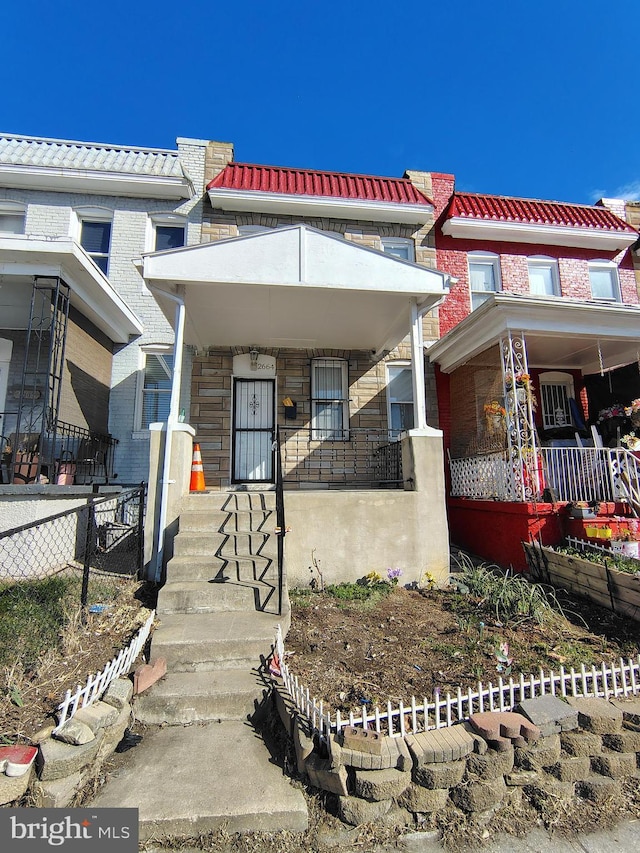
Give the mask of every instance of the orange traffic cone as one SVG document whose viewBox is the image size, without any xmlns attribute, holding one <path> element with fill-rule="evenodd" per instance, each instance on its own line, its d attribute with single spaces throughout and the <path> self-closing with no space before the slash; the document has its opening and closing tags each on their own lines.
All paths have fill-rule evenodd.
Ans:
<svg viewBox="0 0 640 853">
<path fill-rule="evenodd" d="M 205 491 L 205 482 L 200 447 L 198 443 L 194 443 L 193 448 L 193 454 L 190 484 L 190 491 Z"/>
</svg>

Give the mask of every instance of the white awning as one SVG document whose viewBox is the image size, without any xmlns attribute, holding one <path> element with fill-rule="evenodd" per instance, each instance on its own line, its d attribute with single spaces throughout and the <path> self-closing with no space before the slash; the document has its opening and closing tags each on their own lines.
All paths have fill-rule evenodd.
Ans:
<svg viewBox="0 0 640 853">
<path fill-rule="evenodd" d="M 0 276 L 3 280 L 3 289 L 0 293 L 0 325 L 6 328 L 25 328 L 23 315 L 29 302 L 24 296 L 25 283 L 31 285 L 34 276 L 47 277 L 60 277 L 70 286 L 70 303 L 115 343 L 127 343 L 132 335 L 141 335 L 143 328 L 142 323 L 115 290 L 108 279 L 74 240 L 68 237 L 51 238 L 27 235 L 1 235 L 0 240 Z"/>
<path fill-rule="evenodd" d="M 521 332 L 525 335 L 529 367 L 558 367 L 581 370 L 584 374 L 599 372 L 602 366 L 606 370 L 637 361 L 640 349 L 640 306 L 554 298 L 544 299 L 525 296 L 498 294 L 488 299 L 485 303 L 429 348 L 429 359 L 440 366 L 444 373 L 450 373 L 499 341 L 508 331 Z"/>
<path fill-rule="evenodd" d="M 145 255 L 143 261 L 143 274 L 147 285 L 151 287 L 168 320 L 173 323 L 174 303 L 162 296 L 162 291 L 183 296 L 186 307 L 185 342 L 199 347 L 250 344 L 263 347 L 359 349 L 378 351 L 392 348 L 409 333 L 411 304 L 417 304 L 419 312 L 433 308 L 447 292 L 448 275 L 400 259 L 302 224 L 231 239 Z"/>
</svg>

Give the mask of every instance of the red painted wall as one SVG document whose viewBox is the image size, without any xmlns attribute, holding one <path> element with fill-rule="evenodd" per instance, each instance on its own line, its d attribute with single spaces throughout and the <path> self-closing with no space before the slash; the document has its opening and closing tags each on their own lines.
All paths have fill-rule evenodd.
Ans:
<svg viewBox="0 0 640 853">
<path fill-rule="evenodd" d="M 541 540 L 544 545 L 559 544 L 564 536 L 563 523 L 556 506 L 546 503 L 513 503 L 493 501 L 479 501 L 462 498 L 450 498 L 448 504 L 450 536 L 453 543 L 467 551 L 505 568 L 511 567 L 518 572 L 524 572 L 527 567 L 521 541 Z"/>
</svg>

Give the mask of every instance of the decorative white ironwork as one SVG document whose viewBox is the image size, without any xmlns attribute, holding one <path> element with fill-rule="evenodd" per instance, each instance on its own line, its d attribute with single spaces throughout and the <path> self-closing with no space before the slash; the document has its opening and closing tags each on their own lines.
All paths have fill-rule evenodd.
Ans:
<svg viewBox="0 0 640 853">
<path fill-rule="evenodd" d="M 538 451 L 545 484 L 558 502 L 581 501 L 627 501 L 633 508 L 640 507 L 640 462 L 630 451 L 620 448 L 566 447 L 541 447 Z M 481 499 L 496 499 L 508 501 L 522 501 L 521 493 L 514 487 L 508 455 L 506 451 L 501 453 L 485 454 L 464 458 L 450 459 L 451 483 L 451 495 Z"/>
<path fill-rule="evenodd" d="M 53 733 L 60 730 L 66 721 L 74 716 L 79 707 L 87 707 L 99 699 L 111 683 L 124 672 L 128 672 L 138 656 L 146 641 L 155 617 L 154 611 L 128 646 L 109 662 L 103 670 L 95 675 L 89 675 L 84 686 L 78 685 L 74 693 L 68 690 L 62 703 L 58 706 L 59 716 L 59 721 Z"/>
<path fill-rule="evenodd" d="M 567 670 L 562 665 L 558 672 L 539 669 L 538 673 L 506 680 L 499 676 L 497 684 L 478 682 L 476 689 L 458 689 L 441 697 L 437 691 L 431 700 L 426 697 L 413 697 L 406 703 L 402 701 L 394 708 L 389 700 L 385 709 L 375 708 L 369 713 L 365 705 L 359 713 L 352 712 L 344 718 L 338 710 L 334 719 L 321 700 L 317 700 L 289 669 L 285 661 L 286 653 L 279 625 L 274 646 L 283 683 L 298 711 L 306 717 L 312 728 L 323 740 L 347 726 L 360 726 L 397 737 L 429 730 L 445 728 L 469 718 L 473 713 L 488 711 L 510 711 L 522 700 L 545 695 L 606 698 L 637 696 L 640 692 L 640 656 L 613 663 Z"/>
<path fill-rule="evenodd" d="M 528 367 L 524 333 L 510 333 L 501 340 L 500 347 L 507 424 L 507 443 L 514 489 L 522 501 L 531 501 L 541 494 L 541 487 L 533 410 L 533 395 Z"/>
</svg>

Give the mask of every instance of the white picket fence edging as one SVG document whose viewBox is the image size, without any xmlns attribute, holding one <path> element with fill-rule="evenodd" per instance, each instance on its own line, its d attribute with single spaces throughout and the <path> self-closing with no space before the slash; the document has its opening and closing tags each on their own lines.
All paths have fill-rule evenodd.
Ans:
<svg viewBox="0 0 640 853">
<path fill-rule="evenodd" d="M 475 690 L 458 688 L 453 695 L 449 692 L 443 698 L 437 693 L 430 702 L 425 696 L 420 703 L 414 696 L 408 703 L 401 702 L 395 709 L 389 700 L 385 711 L 377 707 L 369 714 L 364 704 L 361 713 L 352 712 L 346 717 L 336 710 L 335 719 L 324 707 L 324 702 L 311 696 L 308 688 L 300 684 L 298 677 L 291 673 L 285 661 L 286 655 L 281 629 L 278 625 L 274 646 L 278 661 L 277 665 L 285 687 L 298 712 L 306 718 L 313 731 L 326 741 L 330 733 L 337 733 L 343 728 L 357 726 L 381 733 L 383 722 L 386 727 L 385 733 L 395 738 L 423 731 L 446 728 L 469 718 L 473 713 L 488 711 L 511 711 L 522 700 L 548 695 L 561 697 L 608 698 L 635 696 L 640 693 L 640 655 L 635 659 L 620 660 L 616 664 L 587 667 L 583 664 L 577 672 L 573 666 L 568 672 L 562 665 L 558 672 L 539 670 L 538 675 L 498 678 L 497 684 L 478 682 Z"/>
<path fill-rule="evenodd" d="M 78 684 L 74 693 L 68 690 L 63 701 L 58 705 L 59 721 L 52 733 L 57 732 L 64 726 L 65 722 L 72 718 L 80 707 L 87 707 L 100 698 L 112 682 L 123 673 L 129 671 L 147 640 L 155 617 L 154 610 L 129 645 L 120 651 L 118 655 L 109 662 L 102 671 L 94 675 L 90 673 L 84 686 Z"/>
</svg>

